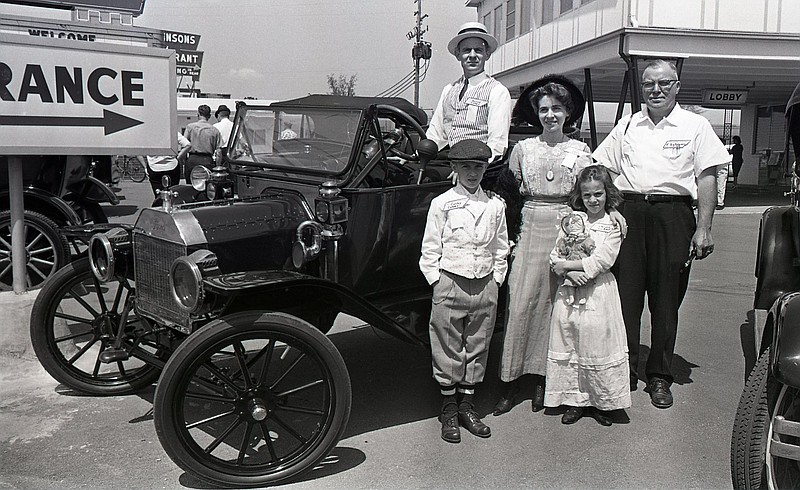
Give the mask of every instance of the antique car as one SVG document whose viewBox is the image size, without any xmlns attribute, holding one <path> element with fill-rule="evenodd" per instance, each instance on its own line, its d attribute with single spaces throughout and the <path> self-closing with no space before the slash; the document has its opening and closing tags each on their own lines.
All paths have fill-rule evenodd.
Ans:
<svg viewBox="0 0 800 490">
<path fill-rule="evenodd" d="M 163 206 L 143 209 L 134 225 L 115 227 L 91 237 L 88 256 L 67 265 L 46 282 L 33 305 L 30 333 L 37 358 L 55 379 L 74 390 L 91 395 L 130 394 L 157 382 L 153 404 L 155 429 L 166 452 L 179 467 L 218 486 L 253 487 L 284 482 L 313 467 L 334 448 L 346 428 L 351 406 L 351 387 L 347 366 L 327 335 L 338 313 L 347 313 L 401 339 L 415 343 L 426 342 L 431 290 L 418 268 L 421 239 L 431 199 L 451 186 L 447 161 L 435 160 L 437 145 L 424 137 L 425 113 L 403 99 L 324 96 L 313 96 L 264 106 L 239 105 L 224 166 L 193 175 L 193 184 L 211 200 L 178 205 L 176 189 L 163 190 Z M 284 121 L 292 122 L 296 136 L 280 138 Z"/>
<path fill-rule="evenodd" d="M 795 163 L 791 170 L 791 203 L 787 206 L 772 207 L 766 210 L 761 218 L 755 274 L 757 278 L 754 306 L 757 319 L 759 311 L 764 313 L 763 332 L 757 346 L 760 355 L 748 377 L 736 412 L 731 441 L 731 467 L 733 486 L 737 489 L 770 488 L 800 488 L 800 170 Z M 800 151 L 800 84 L 788 102 L 786 112 L 786 156 L 792 149 L 796 159 Z"/>
<path fill-rule="evenodd" d="M 71 253 L 70 240 L 74 238 L 64 231 L 64 227 L 83 225 L 87 223 L 106 223 L 107 219 L 100 203 L 118 204 L 119 200 L 113 191 L 92 175 L 94 160 L 88 156 L 47 155 L 47 156 L 23 156 L 23 192 L 24 208 L 27 288 L 36 288 L 70 260 Z M 0 157 L 0 291 L 11 289 L 13 280 L 11 269 L 11 221 L 7 157 Z"/>
</svg>

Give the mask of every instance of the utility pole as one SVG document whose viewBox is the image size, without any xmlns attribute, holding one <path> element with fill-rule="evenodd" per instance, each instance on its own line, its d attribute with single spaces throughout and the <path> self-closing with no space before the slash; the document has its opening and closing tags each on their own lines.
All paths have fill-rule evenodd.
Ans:
<svg viewBox="0 0 800 490">
<path fill-rule="evenodd" d="M 414 103 L 419 108 L 420 65 L 420 59 L 428 60 L 431 56 L 431 44 L 422 40 L 422 38 L 428 27 L 422 28 L 422 22 L 428 15 L 422 13 L 422 0 L 413 0 L 418 6 L 417 11 L 413 13 L 416 17 L 416 24 L 413 30 L 407 34 L 408 39 L 415 38 L 415 43 L 412 49 L 412 58 L 415 64 L 414 102 Z"/>
</svg>

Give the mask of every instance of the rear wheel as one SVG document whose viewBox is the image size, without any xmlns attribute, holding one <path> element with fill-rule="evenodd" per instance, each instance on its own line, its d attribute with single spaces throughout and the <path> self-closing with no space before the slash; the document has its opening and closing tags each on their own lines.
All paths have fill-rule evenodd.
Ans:
<svg viewBox="0 0 800 490">
<path fill-rule="evenodd" d="M 93 395 L 116 395 L 133 393 L 153 383 L 160 371 L 135 356 L 140 349 L 152 355 L 158 355 L 158 347 L 150 340 L 133 309 L 129 312 L 124 327 L 122 348 L 133 354 L 127 358 L 108 363 L 101 362 L 101 354 L 113 345 L 124 310 L 134 292 L 132 281 L 113 281 L 101 284 L 91 273 L 88 258 L 83 258 L 69 264 L 55 274 L 40 291 L 32 308 L 30 330 L 32 344 L 37 357 L 44 368 L 54 379 L 75 390 Z"/>
<path fill-rule="evenodd" d="M 40 287 L 45 280 L 68 262 L 69 254 L 69 246 L 66 240 L 58 230 L 58 225 L 48 217 L 39 213 L 31 211 L 24 211 L 24 239 L 25 255 L 26 285 L 28 289 Z M 11 290 L 13 286 L 12 264 L 11 215 L 10 211 L 1 211 L 0 216 L 0 290 Z"/>
<path fill-rule="evenodd" d="M 800 436 L 800 389 L 780 384 L 769 372 L 769 348 L 761 356 L 752 371 L 745 386 L 736 414 L 731 444 L 731 466 L 733 486 L 737 489 L 748 490 L 760 488 L 800 488 Z"/>
<path fill-rule="evenodd" d="M 157 385 L 154 402 L 154 421 L 158 436 L 166 452 L 179 467 L 216 485 L 244 487 L 263 486 L 282 482 L 314 467 L 337 443 L 345 430 L 351 407 L 351 385 L 345 364 L 336 348 L 328 338 L 307 322 L 283 313 L 242 312 L 211 322 L 190 335 L 177 349 L 168 362 Z"/>
</svg>

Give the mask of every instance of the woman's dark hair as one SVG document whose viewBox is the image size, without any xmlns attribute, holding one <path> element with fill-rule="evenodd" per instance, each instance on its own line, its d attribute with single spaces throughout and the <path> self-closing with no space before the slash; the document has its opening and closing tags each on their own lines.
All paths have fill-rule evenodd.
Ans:
<svg viewBox="0 0 800 490">
<path fill-rule="evenodd" d="M 735 136 L 733 136 L 732 139 L 734 144 L 741 144 L 741 140 L 739 136 L 737 135 Z"/>
<path fill-rule="evenodd" d="M 582 170 L 576 180 L 576 182 L 568 197 L 568 203 L 574 210 L 583 211 L 587 210 L 581 195 L 582 193 L 581 186 L 583 182 L 597 181 L 603 183 L 606 193 L 606 199 L 605 212 L 612 212 L 622 201 L 622 195 L 618 188 L 613 184 L 613 180 L 608 170 L 604 167 L 600 165 L 591 165 Z"/>
<path fill-rule="evenodd" d="M 530 96 L 530 102 L 538 116 L 539 102 L 543 96 L 548 96 L 553 97 L 563 105 L 567 112 L 567 118 L 575 112 L 575 106 L 569 91 L 561 84 L 553 82 L 549 82 L 533 91 Z M 566 122 L 563 130 L 566 134 L 570 132 L 575 128 L 567 127 Z"/>
</svg>

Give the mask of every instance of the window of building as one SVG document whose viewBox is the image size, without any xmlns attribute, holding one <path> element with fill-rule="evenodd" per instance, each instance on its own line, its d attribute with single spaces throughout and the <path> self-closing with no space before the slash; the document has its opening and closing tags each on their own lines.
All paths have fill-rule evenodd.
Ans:
<svg viewBox="0 0 800 490">
<path fill-rule="evenodd" d="M 554 0 L 542 0 L 542 25 L 552 22 L 554 18 Z"/>
<path fill-rule="evenodd" d="M 520 29 L 520 35 L 531 31 L 531 6 L 532 2 L 528 0 L 523 0 L 520 5 L 520 23 L 519 21 Z"/>
<path fill-rule="evenodd" d="M 564 15 L 563 14 L 573 9 L 573 0 L 560 0 L 560 14 Z"/>
<path fill-rule="evenodd" d="M 503 23 L 502 8 L 502 4 L 494 9 L 494 35 L 498 38 L 503 31 L 502 25 Z"/>
<path fill-rule="evenodd" d="M 493 35 L 497 35 L 493 31 L 493 26 L 491 21 L 492 17 L 492 13 L 490 10 L 488 13 L 483 16 L 483 23 L 489 33 Z"/>
<path fill-rule="evenodd" d="M 581 0 L 581 5 L 584 5 L 589 3 L 593 1 L 594 0 Z"/>
<path fill-rule="evenodd" d="M 506 3 L 506 43 L 513 39 L 516 35 L 516 0 L 508 0 Z"/>
</svg>

